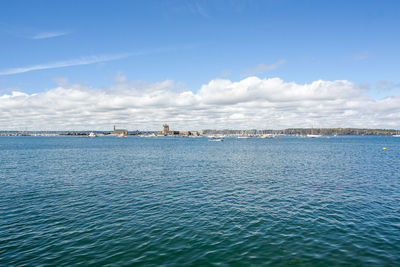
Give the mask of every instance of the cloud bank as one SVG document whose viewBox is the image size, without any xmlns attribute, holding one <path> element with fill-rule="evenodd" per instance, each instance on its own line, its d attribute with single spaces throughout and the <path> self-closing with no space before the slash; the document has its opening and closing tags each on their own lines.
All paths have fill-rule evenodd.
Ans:
<svg viewBox="0 0 400 267">
<path fill-rule="evenodd" d="M 224 129 L 278 129 L 292 127 L 348 127 L 383 128 L 400 128 L 400 94 L 377 100 L 363 94 L 363 91 L 351 82 L 345 80 L 331 81 L 317 81 L 307 84 L 299 84 L 292 82 L 286 82 L 278 78 L 262 79 L 255 77 L 249 77 L 239 81 L 233 81 L 225 79 L 215 79 L 204 85 L 196 92 L 189 90 L 182 90 L 178 84 L 168 80 L 152 84 L 131 82 L 119 74 L 115 79 L 116 84 L 106 88 L 92 88 L 77 84 L 62 83 L 56 88 L 36 94 L 28 94 L 21 92 L 14 92 L 0 96 L 0 130 L 110 130 L 114 124 L 133 130 L 158 130 L 163 123 L 169 123 L 172 129 L 186 130 L 191 129 L 198 130 L 207 128 Z"/>
</svg>

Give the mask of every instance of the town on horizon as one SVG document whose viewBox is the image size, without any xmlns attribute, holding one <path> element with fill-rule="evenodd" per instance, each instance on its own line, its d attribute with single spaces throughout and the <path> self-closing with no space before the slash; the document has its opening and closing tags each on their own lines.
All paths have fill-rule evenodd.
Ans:
<svg viewBox="0 0 400 267">
<path fill-rule="evenodd" d="M 163 124 L 162 129 L 157 131 L 151 130 L 138 130 L 118 129 L 114 124 L 113 131 L 101 130 L 92 131 L 90 130 L 42 130 L 37 131 L 33 130 L 27 130 L 23 131 L 19 130 L 0 130 L 0 136 L 54 136 L 58 135 L 63 136 L 83 136 L 90 135 L 90 133 L 96 133 L 96 135 L 109 136 L 145 136 L 156 137 L 160 136 L 187 137 L 212 136 L 212 135 L 239 136 L 243 135 L 251 137 L 259 137 L 269 135 L 273 136 L 280 135 L 298 136 L 309 135 L 393 135 L 399 135 L 399 129 L 381 129 L 359 128 L 289 128 L 276 130 L 270 129 L 215 129 L 193 130 L 171 130 L 168 124 Z"/>
</svg>

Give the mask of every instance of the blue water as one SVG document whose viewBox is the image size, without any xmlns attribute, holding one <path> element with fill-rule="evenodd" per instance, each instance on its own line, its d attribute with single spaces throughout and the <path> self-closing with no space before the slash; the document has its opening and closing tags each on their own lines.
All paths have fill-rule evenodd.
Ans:
<svg viewBox="0 0 400 267">
<path fill-rule="evenodd" d="M 395 266 L 400 264 L 400 138 L 380 136 L 345 136 L 341 137 L 310 139 L 282 137 L 278 143 L 275 139 L 227 139 L 223 142 L 211 142 L 204 138 L 119 138 L 109 137 L 89 138 L 67 137 L 0 137 L 0 266 L 51 266 L 98 265 L 117 266 L 130 265 L 153 266 L 263 265 L 330 266 Z"/>
</svg>

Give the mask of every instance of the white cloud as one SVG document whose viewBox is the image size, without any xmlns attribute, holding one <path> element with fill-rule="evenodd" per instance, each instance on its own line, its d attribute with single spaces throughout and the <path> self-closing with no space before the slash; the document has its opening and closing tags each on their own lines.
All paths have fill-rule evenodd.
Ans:
<svg viewBox="0 0 400 267">
<path fill-rule="evenodd" d="M 256 67 L 252 68 L 246 69 L 243 73 L 244 76 L 257 75 L 266 73 L 272 70 L 277 68 L 281 65 L 285 64 L 286 62 L 286 60 L 282 59 L 272 64 L 267 65 L 265 64 L 258 64 Z"/>
<path fill-rule="evenodd" d="M 180 85 L 169 80 L 147 85 L 142 82 L 131 82 L 119 74 L 116 85 L 105 88 L 92 88 L 78 84 L 65 83 L 53 89 L 35 94 L 28 94 L 21 92 L 0 95 L 0 130 L 20 129 L 41 130 L 61 130 L 65 129 L 86 130 L 108 130 L 115 124 L 132 130 L 141 129 L 158 130 L 163 123 L 169 123 L 173 129 L 183 130 L 188 129 L 224 128 L 239 129 L 257 128 L 262 129 L 276 129 L 292 127 L 348 127 L 383 128 L 400 128 L 400 94 L 377 100 L 363 94 L 362 90 L 349 81 L 315 81 L 309 84 L 299 84 L 292 82 L 286 82 L 278 78 L 266 79 L 251 77 L 235 82 L 229 80 L 215 79 L 202 86 L 198 92 L 187 90 L 175 90 Z"/>
<path fill-rule="evenodd" d="M 32 39 L 45 39 L 57 37 L 66 35 L 69 33 L 67 32 L 42 32 L 37 34 L 33 36 L 32 35 Z"/>
<path fill-rule="evenodd" d="M 0 75 L 7 75 L 23 73 L 37 70 L 50 69 L 66 67 L 81 65 L 85 65 L 103 62 L 115 60 L 124 58 L 128 57 L 133 54 L 128 54 L 105 55 L 91 56 L 83 57 L 76 59 L 69 60 L 43 64 L 24 67 L 6 69 L 0 71 Z"/>
</svg>

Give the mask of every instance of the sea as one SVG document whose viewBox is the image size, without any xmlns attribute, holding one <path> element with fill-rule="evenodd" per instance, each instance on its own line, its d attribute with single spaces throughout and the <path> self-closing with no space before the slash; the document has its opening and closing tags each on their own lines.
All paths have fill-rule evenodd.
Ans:
<svg viewBox="0 0 400 267">
<path fill-rule="evenodd" d="M 205 137 L 196 138 L 86 137 L 28 137 L 0 137 L 0 266 L 294 266 L 400 266 L 400 138 L 389 136 L 324 136 L 320 138 L 301 138 L 280 136 L 279 140 L 254 138 L 245 139 L 227 138 L 221 142 L 211 142 Z"/>
</svg>

